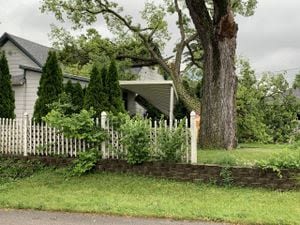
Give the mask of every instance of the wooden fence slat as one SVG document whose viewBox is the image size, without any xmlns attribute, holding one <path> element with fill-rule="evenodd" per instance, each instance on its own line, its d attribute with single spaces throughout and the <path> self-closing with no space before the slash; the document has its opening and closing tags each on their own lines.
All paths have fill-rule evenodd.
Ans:
<svg viewBox="0 0 300 225">
<path fill-rule="evenodd" d="M 96 127 L 100 126 L 107 131 L 109 139 L 101 144 L 90 143 L 84 140 L 75 138 L 66 138 L 63 133 L 56 129 L 47 125 L 46 123 L 36 123 L 35 121 L 27 120 L 27 127 L 24 129 L 25 117 L 21 119 L 14 119 L 0 118 L 0 154 L 25 154 L 26 152 L 31 155 L 66 155 L 70 157 L 77 157 L 79 153 L 87 150 L 92 147 L 102 151 L 103 158 L 126 158 L 127 154 L 127 148 L 123 146 L 121 140 L 124 134 L 115 129 L 114 125 L 107 118 L 106 114 L 104 114 L 100 121 L 97 117 L 94 121 Z M 159 150 L 157 141 L 159 133 L 159 129 L 167 129 L 170 127 L 167 120 L 159 121 L 150 119 L 148 122 L 150 127 L 150 139 L 156 154 Z M 192 130 L 189 126 L 189 120 L 185 118 L 185 129 L 184 134 L 186 138 L 185 142 L 180 149 L 185 152 L 182 161 L 191 162 L 191 156 L 193 155 L 193 164 L 196 160 L 195 149 L 192 155 L 191 152 L 191 134 Z M 177 129 L 182 122 L 182 120 L 174 120 L 172 129 Z M 134 123 L 144 123 L 144 121 L 134 121 Z M 26 146 L 24 140 L 27 139 Z"/>
</svg>

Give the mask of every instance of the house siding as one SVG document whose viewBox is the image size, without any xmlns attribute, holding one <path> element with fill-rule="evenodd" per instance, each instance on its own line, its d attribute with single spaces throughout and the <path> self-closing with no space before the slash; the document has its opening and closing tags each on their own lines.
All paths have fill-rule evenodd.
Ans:
<svg viewBox="0 0 300 225">
<path fill-rule="evenodd" d="M 15 91 L 15 106 L 16 104 L 15 113 L 17 118 L 21 118 L 24 114 L 25 112 L 29 114 L 30 119 L 33 115 L 35 103 L 37 99 L 37 93 L 41 76 L 41 72 L 27 71 L 26 72 L 26 82 L 24 85 L 20 86 L 13 86 L 13 90 Z M 87 85 L 87 82 L 82 81 L 78 81 L 82 86 L 83 87 Z M 63 82 L 65 83 L 69 80 L 68 78 L 64 78 Z M 77 81 L 70 79 L 73 83 L 77 83 Z"/>
<path fill-rule="evenodd" d="M 7 41 L 1 48 L 1 50 L 5 51 L 7 60 L 8 60 L 9 69 L 12 76 L 15 76 L 22 75 L 24 71 L 24 70 L 18 67 L 21 65 L 31 66 L 34 67 L 38 67 L 38 65 L 34 62 L 18 48 L 10 41 Z"/>
<path fill-rule="evenodd" d="M 34 105 L 37 98 L 37 89 L 39 85 L 39 81 L 41 74 L 37 72 L 30 71 L 26 71 L 26 81 L 24 85 L 20 86 L 13 86 L 13 89 L 15 93 L 15 113 L 17 118 L 19 118 L 23 117 L 24 113 L 28 113 L 30 117 L 33 115 Z"/>
<path fill-rule="evenodd" d="M 164 80 L 163 76 L 160 74 L 159 73 L 157 68 L 153 69 L 149 67 L 142 67 L 138 74 L 139 76 L 139 80 L 152 81 L 160 81 Z"/>
</svg>

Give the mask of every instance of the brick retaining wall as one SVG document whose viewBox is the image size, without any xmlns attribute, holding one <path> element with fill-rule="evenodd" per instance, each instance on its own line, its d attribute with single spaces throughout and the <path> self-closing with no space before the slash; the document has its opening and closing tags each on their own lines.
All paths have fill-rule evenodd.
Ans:
<svg viewBox="0 0 300 225">
<path fill-rule="evenodd" d="M 96 171 L 123 173 L 130 173 L 161 178 L 172 179 L 182 181 L 199 182 L 221 184 L 228 183 L 239 186 L 262 187 L 277 189 L 295 189 L 300 190 L 300 170 L 285 169 L 281 171 L 281 177 L 275 172 L 270 169 L 264 170 L 259 168 L 241 167 L 227 167 L 216 165 L 201 165 L 181 164 L 177 164 L 157 162 L 149 162 L 139 165 L 129 165 L 126 161 L 118 160 L 100 160 L 96 167 Z M 36 159 L 47 165 L 58 166 L 65 166 L 71 163 L 73 159 L 71 158 L 49 157 L 45 157 L 30 156 L 26 157 L 18 156 L 0 156 L 1 157 L 23 159 L 29 160 Z"/>
<path fill-rule="evenodd" d="M 98 163 L 97 168 L 98 171 L 116 172 L 127 173 L 131 173 L 162 178 L 173 179 L 181 181 L 201 182 L 221 184 L 228 183 L 240 186 L 261 187 L 265 187 L 275 189 L 300 189 L 300 170 L 282 170 L 281 173 L 282 177 L 279 177 L 278 174 L 270 169 L 264 170 L 259 168 L 241 167 L 227 167 L 216 165 L 200 165 L 180 164 L 176 164 L 156 162 L 148 162 L 141 165 L 128 165 L 125 161 L 115 160 L 103 160 Z"/>
</svg>

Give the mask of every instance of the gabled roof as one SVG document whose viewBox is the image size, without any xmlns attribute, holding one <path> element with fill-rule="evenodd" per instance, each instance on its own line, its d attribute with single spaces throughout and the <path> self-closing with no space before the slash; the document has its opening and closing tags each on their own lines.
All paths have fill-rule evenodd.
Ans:
<svg viewBox="0 0 300 225">
<path fill-rule="evenodd" d="M 51 48 L 41 45 L 25 39 L 18 37 L 8 33 L 5 33 L 1 36 L 0 41 L 0 47 L 2 47 L 8 40 L 12 42 L 14 44 L 26 55 L 32 60 L 40 67 L 42 67 L 45 63 L 48 56 L 48 52 L 52 49 Z"/>
</svg>

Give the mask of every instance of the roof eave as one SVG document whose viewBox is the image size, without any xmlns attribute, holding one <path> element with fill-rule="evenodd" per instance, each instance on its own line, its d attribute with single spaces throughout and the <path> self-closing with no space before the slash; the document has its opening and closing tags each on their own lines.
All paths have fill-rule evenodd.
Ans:
<svg viewBox="0 0 300 225">
<path fill-rule="evenodd" d="M 37 60 L 25 49 L 7 33 L 5 32 L 0 39 L 0 47 L 2 47 L 8 40 L 10 41 L 18 48 L 27 56 L 40 67 L 42 68 L 43 65 Z"/>
</svg>

